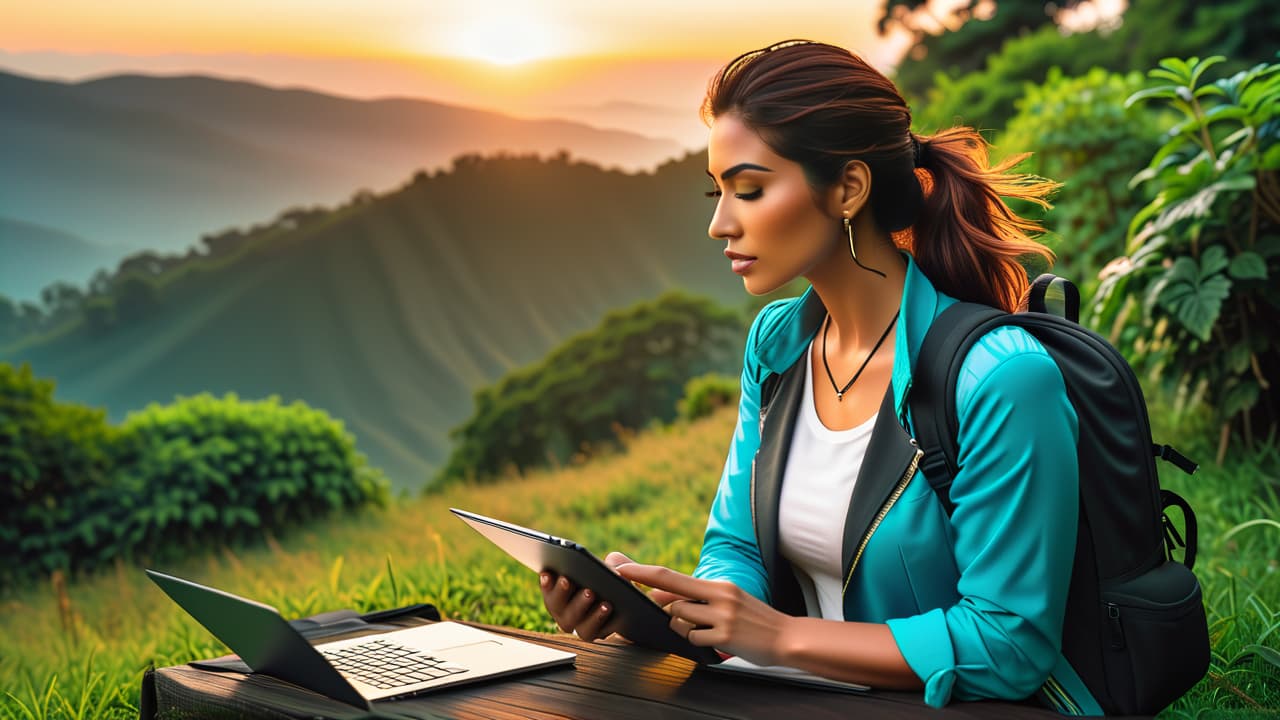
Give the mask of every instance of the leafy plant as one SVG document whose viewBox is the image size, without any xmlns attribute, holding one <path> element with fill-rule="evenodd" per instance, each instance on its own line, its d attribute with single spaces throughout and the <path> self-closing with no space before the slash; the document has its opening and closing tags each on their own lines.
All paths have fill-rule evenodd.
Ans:
<svg viewBox="0 0 1280 720">
<path fill-rule="evenodd" d="M 1053 211 L 1046 212 L 1032 203 L 1019 203 L 1015 209 L 1022 215 L 1039 219 L 1049 233 L 1046 239 L 1057 255 L 1054 272 L 1073 280 L 1087 298 L 1092 295 L 1097 283 L 1097 274 L 1106 261 L 1125 251 L 1125 226 L 1146 199 L 1126 187 L 1136 168 L 1143 166 L 1158 147 L 1156 119 L 1136 107 L 1124 107 L 1124 100 L 1145 85 L 1140 73 L 1117 74 L 1096 67 L 1080 77 L 1067 77 L 1055 66 L 1043 84 L 1026 86 L 1024 95 L 1016 103 L 1018 110 L 995 144 L 1002 153 L 1034 152 L 1020 167 L 1022 171 L 1063 182 L 1063 186 L 1054 199 Z"/>
<path fill-rule="evenodd" d="M 1220 435 L 1218 459 L 1225 455 L 1232 427 L 1242 428 L 1246 442 L 1252 445 L 1256 421 L 1276 429 L 1275 389 L 1268 379 L 1280 376 L 1280 293 L 1273 279 L 1280 270 L 1280 110 L 1280 64 L 1262 64 L 1215 82 L 1205 82 L 1205 72 L 1224 58 L 1217 56 L 1204 59 L 1167 58 L 1148 74 L 1162 83 L 1133 94 L 1126 104 L 1160 100 L 1174 109 L 1179 117 L 1146 169 L 1136 174 L 1129 185 L 1154 188 L 1154 199 L 1140 210 L 1129 223 L 1127 254 L 1108 265 L 1094 301 L 1095 321 L 1110 327 L 1114 342 L 1133 342 L 1131 357 L 1154 377 L 1167 372 L 1182 395 L 1208 400 L 1216 409 Z"/>
</svg>

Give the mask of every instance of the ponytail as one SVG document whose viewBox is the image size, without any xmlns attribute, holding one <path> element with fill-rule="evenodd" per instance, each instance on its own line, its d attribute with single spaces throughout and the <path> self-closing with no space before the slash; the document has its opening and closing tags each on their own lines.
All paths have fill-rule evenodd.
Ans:
<svg viewBox="0 0 1280 720">
<path fill-rule="evenodd" d="M 972 128 L 954 127 L 930 136 L 912 136 L 917 165 L 916 173 L 925 197 L 914 224 L 894 238 L 911 251 L 922 271 L 938 289 L 958 299 L 986 304 L 1012 312 L 1018 308 L 1029 287 L 1026 271 L 1019 260 L 1030 256 L 1053 262 L 1053 252 L 1030 238 L 1044 231 L 1040 224 L 1014 214 L 1002 198 L 1016 198 L 1049 208 L 1047 198 L 1060 184 L 1035 176 L 1008 172 L 1030 154 L 1018 154 L 990 167 L 987 142 Z"/>
</svg>

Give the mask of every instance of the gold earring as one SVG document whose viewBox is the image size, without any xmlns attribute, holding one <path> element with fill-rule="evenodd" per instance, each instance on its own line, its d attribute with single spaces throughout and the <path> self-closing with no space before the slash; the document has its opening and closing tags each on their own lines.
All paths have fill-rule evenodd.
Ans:
<svg viewBox="0 0 1280 720">
<path fill-rule="evenodd" d="M 850 252 L 853 259 L 857 264 L 861 265 L 857 258 L 852 227 L 850 218 L 846 215 L 843 219 L 844 228 L 848 236 Z"/>
<path fill-rule="evenodd" d="M 858 267 L 878 275 L 883 278 L 887 277 L 884 273 L 876 269 L 865 266 L 858 260 L 854 243 L 854 238 L 851 221 L 849 217 L 845 216 L 843 220 L 844 227 L 848 235 L 850 252 L 853 260 Z"/>
</svg>

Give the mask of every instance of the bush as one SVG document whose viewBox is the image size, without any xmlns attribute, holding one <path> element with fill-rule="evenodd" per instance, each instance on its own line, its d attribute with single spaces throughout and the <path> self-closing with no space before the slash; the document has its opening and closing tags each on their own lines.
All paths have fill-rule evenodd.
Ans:
<svg viewBox="0 0 1280 720">
<path fill-rule="evenodd" d="M 104 487 L 109 486 L 109 453 L 114 434 L 102 410 L 54 402 L 54 382 L 35 378 L 28 364 L 18 368 L 0 363 L 0 559 L 0 583 L 7 584 L 25 569 L 45 571 L 67 566 L 97 543 L 102 527 L 78 522 Z"/>
<path fill-rule="evenodd" d="M 685 384 L 683 397 L 677 404 L 677 414 L 682 420 L 691 421 L 707 416 L 719 408 L 733 404 L 737 401 L 740 389 L 738 379 L 727 375 L 716 373 L 708 373 L 691 379 Z"/>
<path fill-rule="evenodd" d="M 34 378 L 28 365 L 18 369 L 0 363 L 0 558 L 0 585 L 58 569 L 81 571 L 100 567 L 120 557 L 170 558 L 194 547 L 244 542 L 344 509 L 368 503 L 386 503 L 390 483 L 356 451 L 353 439 L 336 420 L 299 402 L 283 407 L 277 399 L 243 403 L 232 395 L 220 400 L 204 394 L 166 406 L 153 405 L 128 417 L 121 427 L 109 426 L 103 410 L 53 402 L 54 382 Z"/>
<path fill-rule="evenodd" d="M 233 394 L 221 399 L 205 394 L 164 406 L 153 405 L 128 417 L 120 428 L 116 473 L 124 511 L 117 529 L 125 550 L 151 556 L 200 544 L 241 542 L 322 517 L 327 513 L 369 503 L 386 504 L 390 485 L 381 472 L 369 467 L 340 423 L 299 402 L 284 407 L 275 396 L 259 402 L 242 402 Z"/>
</svg>

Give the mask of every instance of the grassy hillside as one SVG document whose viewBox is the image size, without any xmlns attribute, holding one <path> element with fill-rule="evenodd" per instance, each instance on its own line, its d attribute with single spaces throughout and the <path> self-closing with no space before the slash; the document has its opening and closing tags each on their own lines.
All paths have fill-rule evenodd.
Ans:
<svg viewBox="0 0 1280 720">
<path fill-rule="evenodd" d="M 107 330 L 80 325 L 0 351 L 0 361 L 30 362 L 36 375 L 57 380 L 58 399 L 105 407 L 114 419 L 151 402 L 168 402 L 180 394 L 236 392 L 246 400 L 279 393 L 287 402 L 298 398 L 345 421 L 361 448 L 401 488 L 419 488 L 447 454 L 447 431 L 470 415 L 472 391 L 514 368 L 535 361 L 569 335 L 594 326 L 606 311 L 682 287 L 737 306 L 747 297 L 705 229 L 711 207 L 704 196 L 703 156 L 690 156 L 650 174 L 627 174 L 561 159 L 512 158 L 463 161 L 450 173 L 424 176 L 397 192 L 339 209 L 320 221 L 269 235 L 234 261 L 197 259 L 157 276 L 158 303 Z"/>
<path fill-rule="evenodd" d="M 420 168 L 435 169 L 460 153 L 509 151 L 551 154 L 562 149 L 606 166 L 649 168 L 682 152 L 678 143 L 556 119 L 529 120 L 422 100 L 400 99 L 366 101 L 199 76 L 173 77 L 116 76 L 78 83 L 44 81 L 0 71 L 0 214 L 64 230 L 122 252 L 141 249 L 178 250 L 196 243 L 201 234 L 264 219 L 292 205 L 339 202 L 361 187 L 384 192 Z M 64 278 L 40 267 L 26 267 L 44 283 Z"/>
<path fill-rule="evenodd" d="M 446 508 L 460 507 L 532 525 L 576 540 L 601 553 L 618 548 L 640 561 L 661 563 L 686 571 L 692 569 L 734 421 L 732 409 L 690 425 L 661 429 L 626 440 L 626 452 L 557 471 L 540 472 L 482 488 L 459 487 L 269 541 L 263 548 L 235 551 L 225 549 L 164 569 L 273 604 L 289 618 L 344 607 L 366 610 L 417 602 L 433 602 L 447 617 L 553 631 L 532 575 L 450 515 Z M 147 581 L 139 568 L 120 565 L 114 571 L 75 582 L 60 594 L 52 584 L 28 588 L 0 601 L 0 687 L 11 695 L 0 698 L 0 720 L 54 717 L 135 717 L 141 671 L 152 661 L 159 667 L 223 653 L 224 649 Z M 1280 501 L 1275 496 L 1280 449 L 1272 445 L 1221 468 L 1207 467 L 1193 479 L 1174 471 L 1164 478 L 1166 486 L 1188 497 L 1200 515 L 1200 557 L 1196 570 L 1205 588 L 1215 656 L 1209 674 L 1167 717 L 1200 717 L 1203 710 L 1215 709 L 1212 717 L 1273 717 L 1280 704 L 1280 681 L 1274 667 L 1261 660 L 1251 646 L 1280 651 L 1280 580 L 1274 552 L 1280 533 Z M 1192 445 L 1193 455 L 1209 451 Z"/>
</svg>

